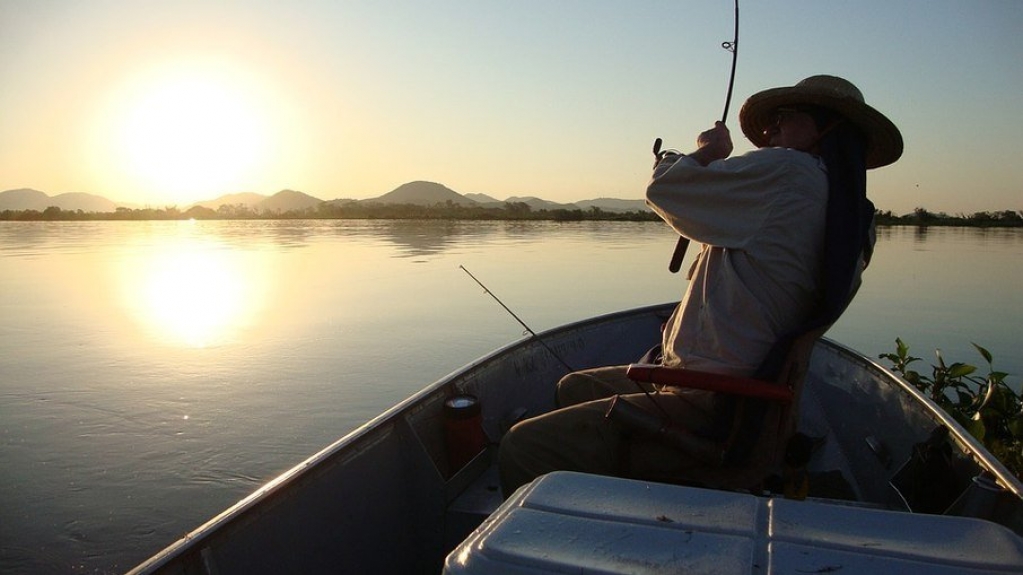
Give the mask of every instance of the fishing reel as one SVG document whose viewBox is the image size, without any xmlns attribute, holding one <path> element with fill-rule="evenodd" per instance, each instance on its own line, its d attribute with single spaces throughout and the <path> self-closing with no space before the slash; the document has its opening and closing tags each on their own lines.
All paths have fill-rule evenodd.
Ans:
<svg viewBox="0 0 1023 575">
<path fill-rule="evenodd" d="M 677 243 L 668 267 L 671 273 L 676 273 L 681 269 L 681 265 L 689 245 L 689 240 L 684 236 L 679 236 Z M 662 150 L 662 138 L 656 138 L 654 142 L 652 150 L 655 157 L 654 168 L 658 166 L 663 159 L 676 156 L 683 155 L 680 151 L 671 148 Z"/>
<path fill-rule="evenodd" d="M 675 156 L 682 155 L 680 151 L 675 149 L 670 148 L 662 150 L 662 138 L 656 138 L 653 145 L 652 151 L 655 157 L 654 168 L 665 158 Z"/>
</svg>

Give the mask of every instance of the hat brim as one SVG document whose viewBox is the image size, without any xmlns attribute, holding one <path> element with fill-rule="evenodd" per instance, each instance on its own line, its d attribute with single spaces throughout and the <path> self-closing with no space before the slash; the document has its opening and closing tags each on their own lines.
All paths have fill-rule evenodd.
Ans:
<svg viewBox="0 0 1023 575">
<path fill-rule="evenodd" d="M 775 112 L 779 107 L 810 104 L 834 110 L 858 127 L 868 137 L 866 167 L 870 169 L 888 165 L 898 160 L 903 153 L 903 141 L 900 131 L 887 117 L 872 107 L 856 99 L 823 94 L 818 89 L 795 86 L 769 89 L 753 95 L 742 106 L 739 116 L 742 131 L 751 142 L 759 148 L 769 146 L 768 137 L 765 133 L 774 123 Z"/>
</svg>

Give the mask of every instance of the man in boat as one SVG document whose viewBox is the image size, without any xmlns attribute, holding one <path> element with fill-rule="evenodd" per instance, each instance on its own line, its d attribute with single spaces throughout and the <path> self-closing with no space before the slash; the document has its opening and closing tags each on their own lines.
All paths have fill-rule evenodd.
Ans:
<svg viewBox="0 0 1023 575">
<path fill-rule="evenodd" d="M 812 76 L 793 86 L 765 90 L 750 97 L 740 110 L 740 126 L 757 150 L 730 159 L 733 146 L 728 128 L 720 122 L 697 137 L 697 149 L 689 154 L 658 154 L 646 201 L 677 233 L 703 245 L 689 273 L 689 284 L 681 302 L 665 325 L 662 340 L 663 366 L 769 380 L 780 379 L 797 351 L 808 357 L 812 343 L 849 303 L 872 248 L 873 205 L 866 199 L 866 170 L 890 164 L 901 156 L 903 144 L 898 128 L 880 112 L 866 104 L 860 91 L 848 81 L 834 76 Z M 744 440 L 748 445 L 741 465 L 729 467 L 696 452 L 637 433 L 607 415 L 612 401 L 625 401 L 694 438 L 718 437 L 734 429 L 735 403 L 714 392 L 637 383 L 626 376 L 626 366 L 612 366 L 567 374 L 558 384 L 556 410 L 516 424 L 502 439 L 499 456 L 502 487 L 506 496 L 539 475 L 559 469 L 724 487 L 754 487 L 777 459 L 785 431 L 760 418 Z M 824 276 L 829 275 L 845 288 L 826 290 Z M 814 337 L 802 342 L 794 336 L 810 332 Z"/>
</svg>

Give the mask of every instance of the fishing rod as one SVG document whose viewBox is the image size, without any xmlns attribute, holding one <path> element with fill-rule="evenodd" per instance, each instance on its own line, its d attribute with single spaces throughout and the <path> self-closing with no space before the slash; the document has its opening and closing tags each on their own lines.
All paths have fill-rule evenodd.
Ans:
<svg viewBox="0 0 1023 575">
<path fill-rule="evenodd" d="M 488 288 L 466 268 L 462 264 L 458 267 L 463 271 L 473 280 L 507 312 L 539 343 L 556 359 L 570 372 L 576 371 L 564 360 L 541 338 Z"/>
<path fill-rule="evenodd" d="M 734 1 L 734 36 L 731 42 L 726 41 L 721 44 L 722 48 L 732 53 L 732 62 L 730 76 L 721 123 L 725 123 L 727 118 L 730 103 L 732 96 L 734 84 L 738 51 L 739 19 L 739 15 L 738 0 Z"/>
<path fill-rule="evenodd" d="M 734 34 L 732 42 L 726 41 L 721 44 L 722 48 L 732 53 L 732 60 L 730 76 L 721 122 L 725 123 L 727 118 L 733 91 L 737 60 L 738 53 L 739 19 L 739 13 L 738 0 L 734 1 Z M 674 274 L 679 271 L 690 242 L 688 238 L 680 235 L 669 264 L 669 271 Z M 653 152 L 658 162 L 670 151 L 661 151 L 662 140 L 658 138 L 654 142 Z"/>
</svg>

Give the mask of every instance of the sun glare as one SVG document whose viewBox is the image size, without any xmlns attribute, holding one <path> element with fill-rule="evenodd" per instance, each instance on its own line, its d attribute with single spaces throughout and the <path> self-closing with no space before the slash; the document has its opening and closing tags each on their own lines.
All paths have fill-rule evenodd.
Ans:
<svg viewBox="0 0 1023 575">
<path fill-rule="evenodd" d="M 219 246 L 197 241 L 162 246 L 149 256 L 141 269 L 123 270 L 122 277 L 128 307 L 155 338 L 166 343 L 196 347 L 208 347 L 229 342 L 238 331 L 255 320 L 260 310 L 259 282 L 237 257 L 233 257 Z"/>
<path fill-rule="evenodd" d="M 260 104 L 258 90 L 252 83 L 227 70 L 196 66 L 154 71 L 135 81 L 123 96 L 119 107 L 114 154 L 121 170 L 148 195 L 165 198 L 212 199 L 203 196 L 234 192 L 253 179 L 253 175 L 268 158 L 271 137 L 266 112 Z"/>
</svg>

